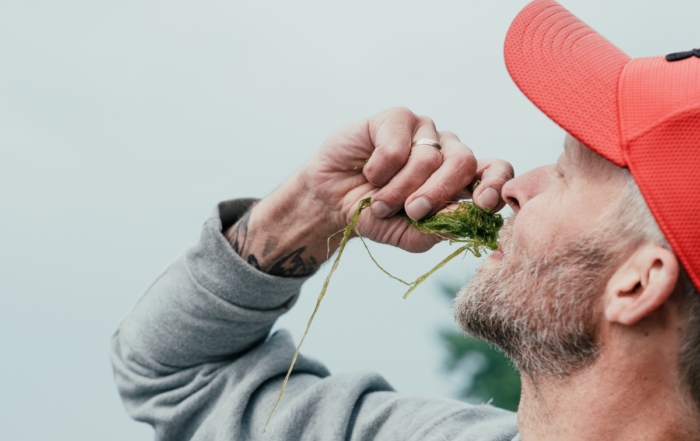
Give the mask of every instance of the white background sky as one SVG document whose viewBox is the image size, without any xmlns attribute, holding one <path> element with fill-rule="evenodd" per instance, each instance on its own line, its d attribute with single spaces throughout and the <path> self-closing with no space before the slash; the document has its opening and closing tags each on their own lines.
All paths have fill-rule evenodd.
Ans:
<svg viewBox="0 0 700 441">
<path fill-rule="evenodd" d="M 197 234 L 201 223 L 219 200 L 237 197 L 264 197 L 306 160 L 334 128 L 399 104 L 435 118 L 438 128 L 456 132 L 480 157 L 507 157 L 519 173 L 557 159 L 564 134 L 525 99 L 509 79 L 502 60 L 502 45 L 508 25 L 527 0 L 334 1 L 70 1 L 2 0 L 0 14 L 0 431 L 7 440 L 152 440 L 152 429 L 129 420 L 116 393 L 108 358 L 109 338 L 121 319 L 163 267 Z M 443 353 L 436 336 L 439 326 L 451 326 L 449 307 L 440 294 L 438 280 L 463 283 L 478 263 L 472 257 L 453 264 L 403 302 L 401 288 L 376 270 L 357 243 L 351 245 L 310 335 L 305 353 L 323 359 L 334 372 L 377 369 L 399 390 L 409 393 L 449 395 L 454 387 L 440 370 Z M 562 0 L 563 4 L 632 56 L 661 55 L 700 46 L 700 3 L 696 0 Z M 377 257 L 396 273 L 409 277 L 425 271 L 450 251 L 442 246 L 425 255 L 411 255 L 375 246 Z M 299 338 L 320 286 L 322 274 L 305 284 L 302 301 L 279 323 Z"/>
</svg>

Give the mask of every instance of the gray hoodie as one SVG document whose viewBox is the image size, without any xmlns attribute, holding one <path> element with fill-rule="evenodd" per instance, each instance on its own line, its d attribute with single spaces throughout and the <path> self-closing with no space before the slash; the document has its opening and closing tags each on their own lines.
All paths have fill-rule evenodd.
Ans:
<svg viewBox="0 0 700 441">
<path fill-rule="evenodd" d="M 515 414 L 486 405 L 474 406 L 450 399 L 407 396 L 396 392 L 382 376 L 372 372 L 332 375 L 320 361 L 300 356 L 287 387 L 287 392 L 264 436 L 263 427 L 274 404 L 296 346 L 286 331 L 269 334 L 275 320 L 293 306 L 305 279 L 276 277 L 260 272 L 245 262 L 235 253 L 222 234 L 224 228 L 233 224 L 252 205 L 252 199 L 223 202 L 205 223 L 199 239 L 192 245 L 159 276 L 124 320 L 112 339 L 111 354 L 116 383 L 128 413 L 137 420 L 147 422 L 154 427 L 157 440 L 279 440 L 358 441 L 363 440 L 442 441 L 447 440 L 518 441 Z"/>
</svg>

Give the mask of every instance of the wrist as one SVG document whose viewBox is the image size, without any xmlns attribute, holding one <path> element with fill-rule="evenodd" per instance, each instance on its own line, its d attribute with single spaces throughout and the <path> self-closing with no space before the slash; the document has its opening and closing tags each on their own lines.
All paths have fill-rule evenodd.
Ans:
<svg viewBox="0 0 700 441">
<path fill-rule="evenodd" d="M 298 172 L 281 187 L 258 203 L 225 233 L 235 251 L 256 268 L 273 275 L 288 277 L 298 277 L 312 274 L 335 248 L 332 244 L 329 251 L 328 237 L 337 231 L 332 210 L 316 198 Z"/>
<path fill-rule="evenodd" d="M 314 187 L 304 176 L 302 171 L 298 171 L 281 186 L 258 204 L 256 218 L 256 222 L 273 224 L 277 228 L 284 228 L 288 234 L 311 238 L 322 237 L 323 246 L 325 247 L 327 238 L 340 229 L 345 227 L 344 221 L 339 214 L 337 209 L 317 197 Z"/>
</svg>

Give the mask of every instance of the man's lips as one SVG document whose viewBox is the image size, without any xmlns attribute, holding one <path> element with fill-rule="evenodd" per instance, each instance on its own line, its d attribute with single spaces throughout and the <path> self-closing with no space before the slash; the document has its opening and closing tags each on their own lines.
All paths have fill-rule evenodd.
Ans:
<svg viewBox="0 0 700 441">
<path fill-rule="evenodd" d="M 504 255 L 502 250 L 500 246 L 499 246 L 496 251 L 495 251 L 488 257 L 496 259 L 501 259 L 503 256 Z"/>
</svg>

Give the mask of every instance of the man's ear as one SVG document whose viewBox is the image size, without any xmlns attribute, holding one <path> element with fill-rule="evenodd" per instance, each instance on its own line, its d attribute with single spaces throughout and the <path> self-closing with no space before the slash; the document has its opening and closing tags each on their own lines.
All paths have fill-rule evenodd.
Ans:
<svg viewBox="0 0 700 441">
<path fill-rule="evenodd" d="M 606 290 L 605 315 L 608 321 L 626 325 L 632 325 L 638 322 L 661 306 L 673 294 L 679 275 L 679 266 L 676 256 L 670 251 L 662 247 L 651 245 L 644 245 L 636 250 L 609 280 Z"/>
</svg>

